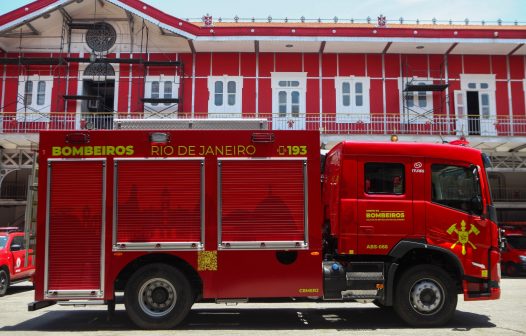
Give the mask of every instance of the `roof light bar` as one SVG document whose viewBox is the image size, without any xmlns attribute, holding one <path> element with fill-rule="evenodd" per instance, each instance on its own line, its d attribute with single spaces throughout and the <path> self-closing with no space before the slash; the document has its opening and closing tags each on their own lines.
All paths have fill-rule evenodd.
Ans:
<svg viewBox="0 0 526 336">
<path fill-rule="evenodd" d="M 252 142 L 255 143 L 272 143 L 275 141 L 275 137 L 274 133 L 253 133 L 252 136 Z"/>
<path fill-rule="evenodd" d="M 85 144 L 90 142 L 90 138 L 89 134 L 85 133 L 81 133 L 77 132 L 78 133 L 71 133 L 66 135 L 66 140 L 65 138 L 66 143 L 71 144 Z"/>
<path fill-rule="evenodd" d="M 153 132 L 155 133 L 150 133 L 149 137 L 151 143 L 163 144 L 171 142 L 170 141 L 170 135 L 169 133 L 157 132 Z"/>
</svg>

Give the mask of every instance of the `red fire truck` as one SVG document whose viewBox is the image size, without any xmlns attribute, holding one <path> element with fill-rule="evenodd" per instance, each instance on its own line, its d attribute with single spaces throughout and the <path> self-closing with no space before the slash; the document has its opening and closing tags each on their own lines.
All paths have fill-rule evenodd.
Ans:
<svg viewBox="0 0 526 336">
<path fill-rule="evenodd" d="M 25 281 L 31 279 L 35 269 L 31 250 L 27 251 L 26 244 L 24 237 L 24 233 L 17 227 L 0 227 L 0 297 L 5 295 L 9 286 L 18 282 Z"/>
<path fill-rule="evenodd" d="M 57 131 L 42 132 L 40 139 L 39 196 L 35 300 L 28 308 L 34 310 L 59 302 L 74 304 L 98 302 L 114 309 L 116 293 L 123 292 L 126 310 L 131 320 L 140 327 L 150 329 L 172 328 L 184 319 L 194 302 L 213 300 L 217 302 L 245 302 L 250 299 L 342 301 L 369 300 L 380 306 L 392 306 L 403 320 L 414 326 L 434 326 L 446 323 L 454 314 L 459 293 L 467 300 L 494 300 L 500 297 L 499 235 L 485 170 L 486 160 L 480 151 L 450 144 L 372 143 L 343 142 L 337 145 L 325 156 L 320 155 L 320 134 L 312 131 L 194 130 L 116 130 L 75 132 Z"/>
<path fill-rule="evenodd" d="M 512 277 L 526 273 L 526 222 L 506 222 L 500 224 L 504 231 L 505 244 L 501 254 L 501 260 L 502 270 L 504 274 Z"/>
</svg>

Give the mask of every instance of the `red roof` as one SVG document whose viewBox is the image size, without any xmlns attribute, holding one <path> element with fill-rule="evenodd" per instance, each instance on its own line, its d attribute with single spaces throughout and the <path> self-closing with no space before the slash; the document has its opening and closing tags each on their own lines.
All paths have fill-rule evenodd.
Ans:
<svg viewBox="0 0 526 336">
<path fill-rule="evenodd" d="M 151 19 L 155 22 L 182 33 L 191 39 L 201 36 L 276 36 L 327 37 L 359 37 L 390 38 L 400 37 L 404 38 L 453 38 L 526 39 L 526 26 L 463 25 L 423 24 L 389 24 L 384 28 L 378 27 L 374 24 L 350 23 L 320 23 L 290 22 L 284 23 L 270 22 L 235 22 L 229 23 L 217 22 L 210 26 L 205 26 L 203 22 L 196 23 L 188 22 L 159 10 L 139 0 L 103 0 L 121 7 L 125 7 L 140 16 Z M 31 15 L 49 6 L 65 4 L 69 2 L 64 0 L 38 0 L 0 16 L 0 27 L 13 22 L 18 21 L 26 16 L 31 20 Z"/>
</svg>

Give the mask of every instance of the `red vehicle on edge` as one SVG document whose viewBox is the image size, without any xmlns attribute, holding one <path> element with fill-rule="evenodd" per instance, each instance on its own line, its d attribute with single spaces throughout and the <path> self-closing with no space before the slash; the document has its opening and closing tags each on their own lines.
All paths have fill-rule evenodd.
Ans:
<svg viewBox="0 0 526 336">
<path fill-rule="evenodd" d="M 28 260 L 26 263 L 26 253 L 24 233 L 19 231 L 18 227 L 0 227 L 0 296 L 4 296 L 6 293 L 9 286 L 14 283 L 27 280 L 31 278 L 35 271 L 35 269 L 32 258 L 32 252 L 27 255 Z"/>
<path fill-rule="evenodd" d="M 185 318 L 194 302 L 213 301 L 220 303 L 245 302 L 250 299 L 280 301 L 371 301 L 380 306 L 392 306 L 401 318 L 410 325 L 421 327 L 442 325 L 452 317 L 456 309 L 458 294 L 463 294 L 464 300 L 494 300 L 500 298 L 500 236 L 485 169 L 486 158 L 479 150 L 447 144 L 341 142 L 325 156 L 320 156 L 320 134 L 314 131 L 184 130 L 157 131 L 135 130 L 110 131 L 45 131 L 40 137 L 39 202 L 37 232 L 37 269 L 35 279 L 35 302 L 28 304 L 31 311 L 59 302 L 67 304 L 105 303 L 112 313 L 117 293 L 123 293 L 127 315 L 139 327 L 149 329 L 173 328 Z"/>
<path fill-rule="evenodd" d="M 504 225 L 503 227 L 505 231 L 504 238 L 505 236 L 505 246 L 502 252 L 501 265 L 502 263 L 502 272 L 509 276 L 517 276 L 526 273 L 526 223 L 517 223 L 514 225 Z"/>
</svg>

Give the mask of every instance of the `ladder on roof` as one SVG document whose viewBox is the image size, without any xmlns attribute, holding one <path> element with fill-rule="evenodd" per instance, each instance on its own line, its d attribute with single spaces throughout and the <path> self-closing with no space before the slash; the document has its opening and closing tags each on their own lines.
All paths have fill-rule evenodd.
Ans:
<svg viewBox="0 0 526 336">
<path fill-rule="evenodd" d="M 36 237 L 37 202 L 38 200 L 37 196 L 38 184 L 38 153 L 36 150 L 33 154 L 33 160 L 31 173 L 28 177 L 28 183 L 27 198 L 25 214 L 25 219 L 24 232 L 26 252 L 25 259 L 25 263 L 24 267 L 28 267 L 29 259 L 29 255 L 32 255 L 32 264 L 35 265 Z"/>
</svg>

